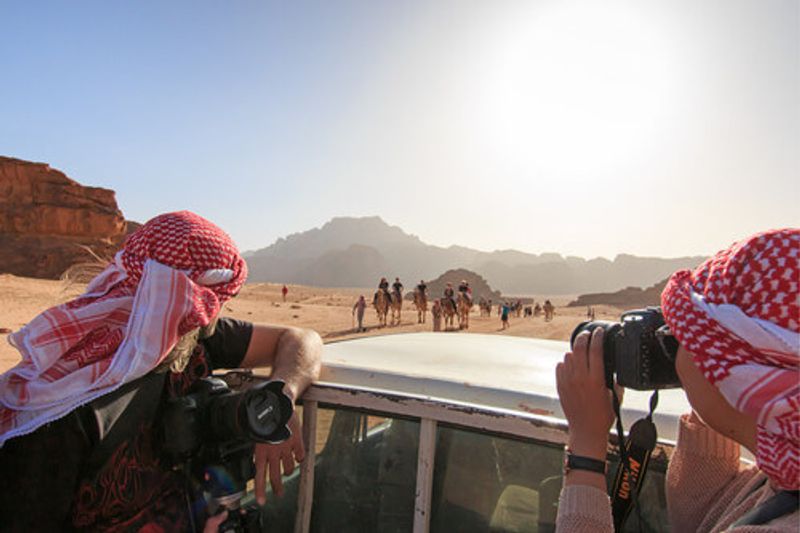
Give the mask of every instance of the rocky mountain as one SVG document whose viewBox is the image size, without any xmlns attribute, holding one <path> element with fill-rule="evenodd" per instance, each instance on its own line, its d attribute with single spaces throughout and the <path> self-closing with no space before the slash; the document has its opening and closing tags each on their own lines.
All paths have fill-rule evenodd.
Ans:
<svg viewBox="0 0 800 533">
<path fill-rule="evenodd" d="M 35 163 L 7 157 L 0 157 L 0 272 L 39 278 L 57 278 L 73 264 L 94 260 L 93 255 L 105 258 L 112 257 L 127 234 L 127 224 L 116 202 L 114 190 L 84 186 L 44 163 Z"/>
<path fill-rule="evenodd" d="M 484 278 L 478 274 L 465 269 L 452 269 L 433 280 L 427 282 L 427 293 L 430 298 L 438 298 L 442 295 L 447 283 L 451 283 L 456 291 L 461 280 L 466 280 L 472 290 L 473 298 L 476 303 L 481 297 L 498 302 L 501 298 L 500 292 L 493 290 Z M 407 286 L 410 294 L 413 290 L 417 283 Z"/>
<path fill-rule="evenodd" d="M 581 295 L 575 300 L 569 303 L 568 307 L 592 306 L 597 305 L 610 305 L 625 309 L 632 309 L 660 305 L 660 295 L 667 283 L 668 279 L 664 280 L 656 284 L 645 289 L 637 287 L 629 287 L 613 293 L 598 293 Z"/>
<path fill-rule="evenodd" d="M 648 286 L 664 278 L 677 269 L 697 266 L 703 257 L 688 257 L 669 259 L 641 257 L 621 254 L 612 261 L 603 258 L 587 259 L 576 257 L 565 257 L 555 253 L 533 254 L 512 250 L 485 252 L 460 246 L 442 247 L 430 245 L 377 217 L 354 218 L 343 217 L 333 219 L 321 227 L 279 239 L 269 247 L 245 253 L 250 269 L 250 281 L 284 282 L 330 286 L 375 286 L 380 276 L 399 277 L 408 286 L 414 285 L 421 279 L 432 279 L 444 271 L 462 267 L 483 277 L 496 289 L 505 294 L 517 295 L 536 294 L 573 294 L 614 291 L 629 286 Z"/>
</svg>

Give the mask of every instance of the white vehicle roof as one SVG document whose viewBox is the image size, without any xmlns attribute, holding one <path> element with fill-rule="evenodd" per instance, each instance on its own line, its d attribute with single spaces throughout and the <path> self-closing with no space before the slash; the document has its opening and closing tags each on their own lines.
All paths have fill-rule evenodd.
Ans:
<svg viewBox="0 0 800 533">
<path fill-rule="evenodd" d="M 568 342 L 497 335 L 453 333 L 410 333 L 362 338 L 326 344 L 319 385 L 377 391 L 473 406 L 483 409 L 515 412 L 524 417 L 536 416 L 563 419 L 555 382 L 555 367 L 569 348 Z M 659 392 L 659 403 L 654 416 L 661 440 L 675 441 L 678 415 L 691 411 L 682 390 L 664 390 Z M 623 400 L 623 419 L 626 431 L 634 421 L 647 413 L 651 393 L 628 390 Z"/>
</svg>

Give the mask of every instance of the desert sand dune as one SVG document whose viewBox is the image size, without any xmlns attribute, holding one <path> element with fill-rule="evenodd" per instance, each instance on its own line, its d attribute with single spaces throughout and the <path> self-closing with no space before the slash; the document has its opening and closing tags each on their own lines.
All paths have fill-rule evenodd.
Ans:
<svg viewBox="0 0 800 533">
<path fill-rule="evenodd" d="M 392 327 L 379 327 L 374 309 L 368 307 L 365 317 L 366 332 L 356 333 L 351 308 L 361 293 L 370 301 L 375 289 L 341 288 L 326 288 L 290 285 L 287 301 L 282 301 L 281 284 L 259 283 L 245 285 L 239 296 L 225 304 L 224 315 L 255 322 L 291 325 L 315 329 L 328 342 L 356 337 L 432 330 L 432 321 L 418 325 L 411 302 L 405 302 L 402 324 Z M 5 371 L 19 361 L 19 354 L 7 341 L 8 332 L 18 329 L 44 309 L 70 299 L 81 293 L 84 286 L 57 281 L 26 278 L 3 274 L 0 278 L 0 365 L 0 371 Z M 542 317 L 530 318 L 511 317 L 509 329 L 501 331 L 495 305 L 492 317 L 480 317 L 477 306 L 472 310 L 469 333 L 486 333 L 567 340 L 575 326 L 585 319 L 585 308 L 570 308 L 564 307 L 571 298 L 547 296 L 557 307 L 554 320 L 546 323 Z M 596 319 L 616 319 L 621 310 L 606 306 L 595 306 Z"/>
</svg>

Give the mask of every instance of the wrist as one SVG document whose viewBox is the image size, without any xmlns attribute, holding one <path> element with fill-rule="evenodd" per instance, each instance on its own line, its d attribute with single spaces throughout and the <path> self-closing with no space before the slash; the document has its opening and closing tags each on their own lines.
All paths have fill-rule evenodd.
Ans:
<svg viewBox="0 0 800 533">
<path fill-rule="evenodd" d="M 292 384 L 279 378 L 276 378 L 284 382 L 283 386 L 282 391 L 291 401 L 293 405 L 294 405 L 299 394 L 296 387 Z"/>
<path fill-rule="evenodd" d="M 565 449 L 564 464 L 565 473 L 571 470 L 578 470 L 594 472 L 604 475 L 606 474 L 607 464 L 606 458 L 599 459 L 583 456 L 576 454 L 570 449 Z"/>
<path fill-rule="evenodd" d="M 607 456 L 607 442 L 605 438 L 593 438 L 575 437 L 571 436 L 568 440 L 567 449 L 568 452 L 576 455 L 605 461 Z"/>
<path fill-rule="evenodd" d="M 593 487 L 605 492 L 608 490 L 606 476 L 599 473 L 580 470 L 572 470 L 564 474 L 563 486 L 581 485 Z"/>
</svg>

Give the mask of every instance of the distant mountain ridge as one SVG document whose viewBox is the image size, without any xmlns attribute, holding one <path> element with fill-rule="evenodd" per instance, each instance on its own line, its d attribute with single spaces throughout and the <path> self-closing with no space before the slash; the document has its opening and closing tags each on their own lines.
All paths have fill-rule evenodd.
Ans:
<svg viewBox="0 0 800 533">
<path fill-rule="evenodd" d="M 629 287 L 613 293 L 600 293 L 580 295 L 577 299 L 569 303 L 567 307 L 576 307 L 602 305 L 612 305 L 617 307 L 629 309 L 634 308 L 660 305 L 660 296 L 669 279 L 664 279 L 662 281 L 644 289 L 637 287 Z"/>
<path fill-rule="evenodd" d="M 275 282 L 340 287 L 369 287 L 375 285 L 381 276 L 392 277 L 399 276 L 406 286 L 413 286 L 421 279 L 430 280 L 451 269 L 466 268 L 482 276 L 494 288 L 506 294 L 573 294 L 614 291 L 631 286 L 647 287 L 662 280 L 677 269 L 695 267 L 704 257 L 654 258 L 620 254 L 612 261 L 603 258 L 587 259 L 554 253 L 532 254 L 515 250 L 485 252 L 461 246 L 440 247 L 424 243 L 416 236 L 405 233 L 401 228 L 387 224 L 379 216 L 361 218 L 337 217 L 320 227 L 281 238 L 268 247 L 245 253 L 252 282 Z"/>
</svg>

